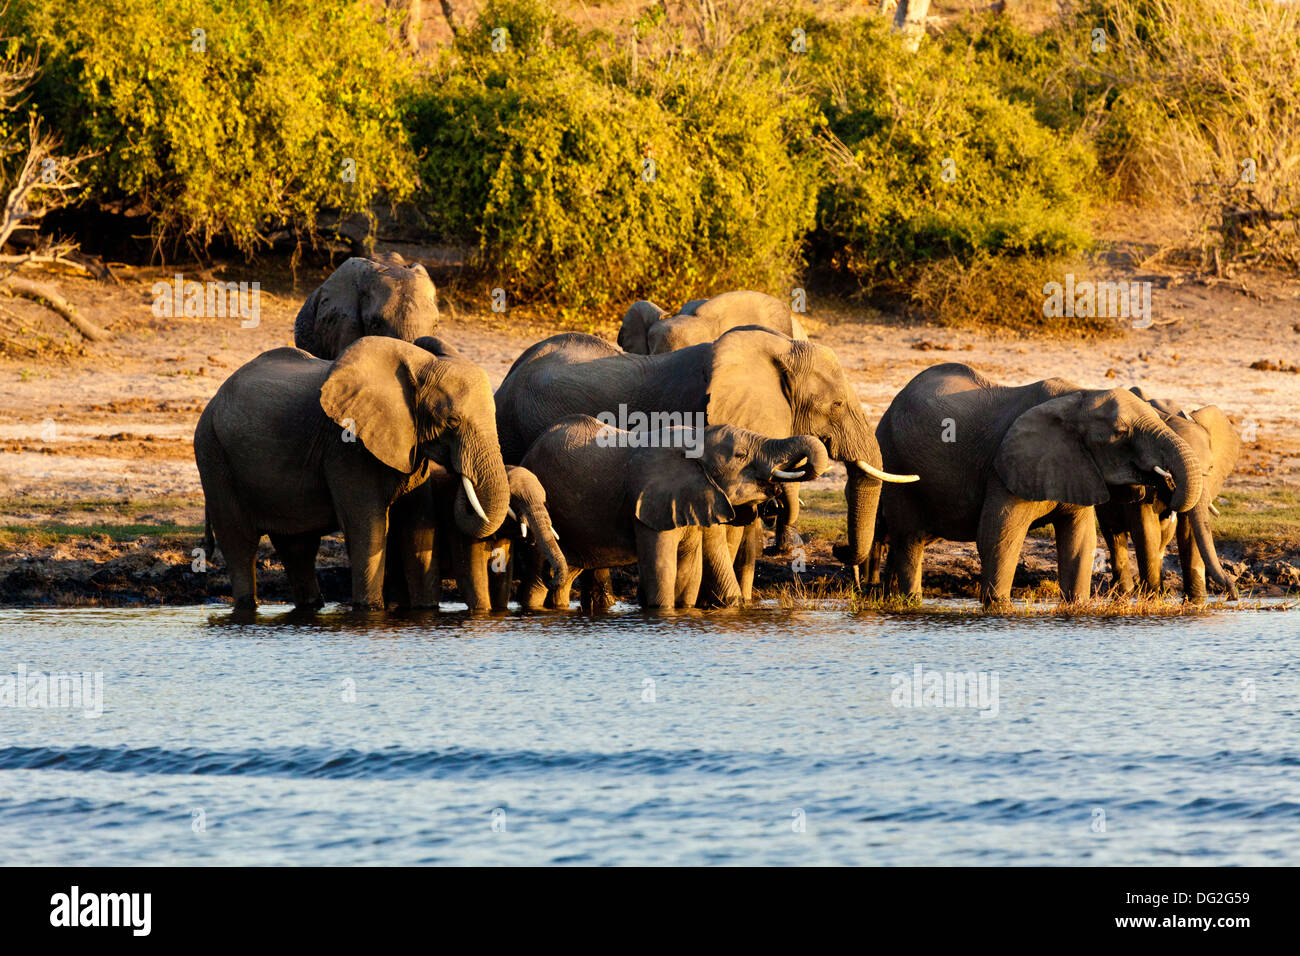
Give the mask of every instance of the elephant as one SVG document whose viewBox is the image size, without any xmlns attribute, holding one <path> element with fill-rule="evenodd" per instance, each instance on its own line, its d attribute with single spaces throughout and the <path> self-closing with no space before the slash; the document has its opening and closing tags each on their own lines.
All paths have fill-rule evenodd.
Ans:
<svg viewBox="0 0 1300 956">
<path fill-rule="evenodd" d="M 455 513 L 467 503 L 465 489 L 450 476 L 430 481 L 431 489 L 441 485 L 452 493 L 438 496 L 437 517 L 437 536 L 440 568 L 450 568 L 456 577 L 461 598 L 471 610 L 505 610 L 508 604 L 516 566 L 524 576 L 540 579 L 548 589 L 557 588 L 568 576 L 568 570 L 546 504 L 546 492 L 536 476 L 525 467 L 510 465 L 505 468 L 510 492 L 507 519 L 495 532 L 484 538 L 470 538 L 461 532 L 455 522 Z M 445 576 L 440 570 L 437 579 Z"/>
<path fill-rule="evenodd" d="M 550 597 L 553 607 L 568 608 L 570 583 L 580 570 L 637 564 L 641 604 L 647 608 L 694 607 L 699 596 L 703 567 L 708 564 L 721 584 L 712 596 L 715 604 L 735 604 L 741 596 L 723 526 L 734 521 L 752 521 L 753 508 L 776 493 L 779 482 L 809 480 L 821 474 L 830 463 L 826 447 L 809 435 L 775 439 L 729 425 L 710 425 L 705 428 L 671 427 L 653 431 L 629 432 L 584 414 L 566 417 L 543 433 L 524 454 L 523 463 L 545 487 L 554 523 L 561 531 L 568 574 Z M 539 607 L 546 592 L 533 578 L 521 592 L 521 604 Z"/>
<path fill-rule="evenodd" d="M 924 545 L 933 538 L 976 542 L 981 562 L 980 597 L 985 607 L 1007 603 L 1015 570 L 1027 531 L 1033 526 L 1054 525 L 1061 591 L 1067 601 L 1089 598 L 1096 534 L 1094 506 L 1109 500 L 1108 486 L 1164 483 L 1170 487 L 1169 507 L 1178 514 L 1194 507 L 1203 493 L 1201 468 L 1191 447 L 1164 423 L 1152 407 L 1125 389 L 1091 390 L 1057 378 L 1016 387 L 995 384 L 964 364 L 946 363 L 920 372 L 898 393 L 876 428 L 886 469 L 907 469 L 921 474 L 921 482 L 907 487 L 888 486 L 880 504 L 881 524 L 889 539 L 885 589 L 919 599 Z"/>
<path fill-rule="evenodd" d="M 891 474 L 881 469 L 880 451 L 860 403 L 834 353 L 826 347 L 764 329 L 742 328 L 723 333 L 716 341 L 658 355 L 632 355 L 595 336 L 572 332 L 551 337 L 528 348 L 515 362 L 496 393 L 498 431 L 504 460 L 516 464 L 545 430 L 571 414 L 626 416 L 629 426 L 642 416 L 655 431 L 664 425 L 732 425 L 775 438 L 807 434 L 822 440 L 831 458 L 847 464 L 848 546 L 842 553 L 855 564 L 863 562 L 871 548 L 881 482 L 914 481 L 916 477 Z M 762 546 L 762 525 L 755 520 L 743 531 L 736 527 L 730 534 L 743 601 L 751 597 L 754 565 Z"/>
<path fill-rule="evenodd" d="M 354 257 L 345 261 L 306 299 L 297 316 L 294 327 L 294 344 L 318 358 L 335 360 L 351 344 L 364 336 L 389 336 L 411 342 L 436 333 L 439 319 L 435 287 L 423 266 L 417 263 L 408 267 L 399 255 L 387 254 L 372 258 Z"/>
<path fill-rule="evenodd" d="M 707 299 L 693 300 L 682 307 L 676 315 L 671 315 L 650 301 L 642 300 L 632 305 L 624 316 L 617 340 L 619 346 L 626 351 L 638 354 L 658 354 L 712 341 L 729 330 L 744 326 L 757 326 L 778 331 L 797 340 L 807 340 L 808 336 L 788 305 L 775 297 L 755 291 L 732 291 Z"/>
<path fill-rule="evenodd" d="M 1110 500 L 1097 506 L 1098 521 L 1111 556 L 1114 587 L 1123 594 L 1134 590 L 1133 576 L 1129 566 L 1127 545 L 1130 534 L 1134 542 L 1141 590 L 1152 593 L 1160 589 L 1164 551 L 1176 536 L 1185 597 L 1194 604 L 1206 601 L 1206 574 L 1234 600 L 1239 598 L 1235 582 L 1224 570 L 1217 555 L 1211 527 L 1212 502 L 1236 464 L 1242 444 L 1226 415 L 1216 406 L 1204 406 L 1188 414 L 1169 401 L 1148 399 L 1139 387 L 1130 390 L 1153 407 L 1168 427 L 1190 445 L 1201 465 L 1202 493 L 1191 509 L 1177 514 L 1168 507 L 1169 494 L 1164 484 L 1110 487 Z"/>
<path fill-rule="evenodd" d="M 439 357 L 418 346 L 392 338 L 364 336 L 334 361 L 321 360 L 295 347 L 265 352 L 231 374 L 206 406 L 195 430 L 194 447 L 211 529 L 226 558 L 236 609 L 256 607 L 255 554 L 262 533 L 269 534 L 289 576 L 295 604 L 314 608 L 323 604 L 314 567 L 321 537 L 342 528 L 350 561 L 353 605 L 382 608 L 387 551 L 397 547 L 411 604 L 428 605 L 433 530 L 430 521 L 395 521 L 396 541 L 389 537 L 390 508 L 408 509 L 434 469 L 445 469 L 459 477 L 465 496 L 455 506 L 456 525 L 471 539 L 494 533 L 506 517 L 509 491 L 498 443 L 490 386 L 483 370 L 461 359 Z"/>
</svg>

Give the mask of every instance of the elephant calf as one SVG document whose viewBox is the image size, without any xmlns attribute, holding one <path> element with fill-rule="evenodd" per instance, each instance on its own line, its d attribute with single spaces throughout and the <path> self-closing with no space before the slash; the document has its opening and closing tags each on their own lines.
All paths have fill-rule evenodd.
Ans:
<svg viewBox="0 0 1300 956">
<path fill-rule="evenodd" d="M 1163 554 L 1176 535 L 1185 595 L 1190 602 L 1201 603 L 1206 599 L 1206 574 L 1234 600 L 1239 596 L 1235 583 L 1222 567 L 1215 548 L 1211 525 L 1212 503 L 1235 466 L 1242 444 L 1226 415 L 1216 406 L 1205 406 L 1188 414 L 1167 401 L 1147 399 L 1139 387 L 1130 390 L 1153 407 L 1168 427 L 1191 446 L 1201 470 L 1201 494 L 1191 509 L 1177 514 L 1170 507 L 1168 489 L 1163 482 L 1155 485 L 1111 486 L 1109 501 L 1097 506 L 1097 517 L 1111 556 L 1114 586 L 1123 594 L 1135 589 L 1128 559 L 1128 538 L 1133 538 L 1141 590 L 1149 592 L 1160 591 Z"/>
<path fill-rule="evenodd" d="M 500 527 L 508 508 L 508 485 L 498 443 L 492 394 L 485 372 L 465 360 L 443 357 L 394 338 L 364 337 L 331 363 L 294 348 L 280 348 L 262 354 L 231 374 L 205 408 L 195 431 L 194 446 L 210 526 L 227 561 L 236 608 L 249 610 L 256 605 L 255 556 L 261 534 L 269 534 L 290 578 L 295 604 L 319 607 L 323 601 L 314 572 L 321 536 L 343 529 L 351 566 L 353 604 L 381 608 L 391 505 L 406 506 L 436 465 L 459 477 L 464 494 L 454 509 L 458 528 L 471 538 L 483 537 Z M 411 604 L 426 604 L 430 577 L 415 558 L 402 562 Z M 428 554 L 431 530 L 415 521 L 396 531 L 404 555 Z"/>
<path fill-rule="evenodd" d="M 411 342 L 436 333 L 439 319 L 435 287 L 423 266 L 417 263 L 408 267 L 398 254 L 386 254 L 372 258 L 354 257 L 345 261 L 306 299 L 295 320 L 294 333 L 295 345 L 319 358 L 335 359 L 352 343 L 365 336 L 388 336 Z"/>
<path fill-rule="evenodd" d="M 527 578 L 538 578 L 551 590 L 568 580 L 568 569 L 554 530 L 546 502 L 545 490 L 534 474 L 523 466 L 507 465 L 506 469 L 510 501 L 506 521 L 488 537 L 472 539 L 460 532 L 455 521 L 457 507 L 464 508 L 465 491 L 454 479 L 438 478 L 431 481 L 430 486 L 449 483 L 457 485 L 441 496 L 437 507 L 438 553 L 441 568 L 449 569 L 456 578 L 461 599 L 473 610 L 503 610 L 507 608 L 516 568 Z M 447 576 L 440 570 L 436 577 Z"/>
<path fill-rule="evenodd" d="M 753 521 L 753 507 L 775 495 L 778 483 L 814 479 L 828 467 L 830 457 L 821 441 L 808 435 L 774 439 L 730 425 L 711 425 L 703 429 L 667 428 L 660 431 L 628 432 L 584 415 L 567 417 L 543 433 L 524 455 L 523 464 L 542 482 L 568 565 L 567 579 L 552 593 L 553 606 L 567 608 L 571 583 L 580 570 L 638 564 L 640 601 L 647 608 L 690 607 L 696 605 L 705 564 L 718 584 L 710 597 L 714 603 L 733 604 L 741 599 L 724 525 Z M 521 603 L 534 608 L 542 604 L 546 589 L 534 578 L 521 593 Z"/>
</svg>

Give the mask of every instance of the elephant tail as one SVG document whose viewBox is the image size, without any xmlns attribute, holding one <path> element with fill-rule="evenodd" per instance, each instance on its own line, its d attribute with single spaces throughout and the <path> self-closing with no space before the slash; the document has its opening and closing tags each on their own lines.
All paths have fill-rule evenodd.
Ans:
<svg viewBox="0 0 1300 956">
<path fill-rule="evenodd" d="M 205 520 L 204 525 L 204 533 L 201 544 L 204 556 L 210 561 L 213 557 L 215 553 L 215 542 L 210 514 L 207 505 L 205 501 L 204 516 Z"/>
</svg>

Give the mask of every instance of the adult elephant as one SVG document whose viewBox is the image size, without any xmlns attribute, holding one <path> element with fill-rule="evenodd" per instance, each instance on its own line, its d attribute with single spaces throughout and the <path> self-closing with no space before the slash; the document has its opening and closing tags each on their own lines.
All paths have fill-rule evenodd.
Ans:
<svg viewBox="0 0 1300 956">
<path fill-rule="evenodd" d="M 365 337 L 331 363 L 294 348 L 274 349 L 252 360 L 227 378 L 201 415 L 193 442 L 211 528 L 226 558 L 237 610 L 256 606 L 255 554 L 261 535 L 268 533 L 284 564 L 298 605 L 321 606 L 314 564 L 321 537 L 342 527 L 351 564 L 353 604 L 382 608 L 390 506 L 410 501 L 435 466 L 458 475 L 465 496 L 456 506 L 456 522 L 463 533 L 476 539 L 496 531 L 507 514 L 508 486 L 499 450 L 490 386 L 484 371 L 464 360 L 440 357 L 412 344 L 385 337 Z M 403 569 L 411 604 L 426 604 L 431 529 L 425 523 L 407 522 Z"/>
<path fill-rule="evenodd" d="M 1096 545 L 1095 506 L 1109 500 L 1108 486 L 1167 483 L 1170 508 L 1177 513 L 1193 508 L 1202 496 L 1202 474 L 1192 448 L 1166 425 L 1152 407 L 1125 389 L 1090 390 L 1057 378 L 1017 387 L 994 384 L 964 364 L 950 363 L 929 368 L 912 379 L 894 399 L 876 428 L 886 469 L 916 471 L 923 479 L 914 486 L 889 488 L 881 503 L 882 523 L 890 539 L 884 579 L 887 589 L 920 598 L 923 549 L 929 540 L 976 541 L 981 561 L 980 597 L 985 605 L 1008 601 L 1014 572 L 1029 528 L 1050 523 L 1055 529 L 1061 590 L 1068 601 L 1090 596 L 1092 563 Z"/>
<path fill-rule="evenodd" d="M 798 340 L 807 340 L 807 334 L 787 304 L 772 296 L 754 291 L 743 290 L 728 292 L 709 299 L 694 300 L 684 305 L 675 316 L 646 299 L 634 303 L 624 316 L 617 341 L 624 350 L 638 354 L 659 354 L 713 341 L 729 330 L 745 326 L 755 326 L 775 330 Z"/>
<path fill-rule="evenodd" d="M 731 424 L 775 439 L 807 434 L 822 440 L 831 458 L 846 463 L 849 545 L 843 554 L 854 564 L 862 562 L 870 551 L 882 481 L 912 481 L 916 477 L 891 474 L 881 469 L 880 450 L 845 373 L 831 349 L 768 330 L 743 328 L 725 333 L 715 341 L 659 355 L 632 355 L 595 336 L 573 333 L 554 336 L 532 346 L 519 357 L 496 392 L 497 420 L 503 456 L 508 463 L 519 463 L 530 446 L 550 427 L 569 415 L 611 416 L 632 426 L 634 417 L 645 416 L 645 427 L 656 430 L 664 425 Z M 751 598 L 754 566 L 762 547 L 762 524 L 752 522 L 737 547 L 736 567 L 743 600 Z"/>
<path fill-rule="evenodd" d="M 1172 539 L 1176 537 L 1185 597 L 1196 604 L 1206 601 L 1206 575 L 1233 600 L 1239 598 L 1235 582 L 1222 568 L 1214 543 L 1211 518 L 1213 503 L 1240 455 L 1241 442 L 1226 415 L 1216 406 L 1204 406 L 1188 414 L 1169 401 L 1147 398 L 1139 387 L 1130 390 L 1153 407 L 1164 423 L 1191 447 L 1201 468 L 1201 495 L 1190 509 L 1178 514 L 1169 507 L 1170 494 L 1163 482 L 1154 485 L 1113 486 L 1110 490 L 1110 500 L 1097 506 L 1098 521 L 1110 552 L 1114 585 L 1122 594 L 1134 590 L 1134 578 L 1128 562 L 1128 539 L 1132 535 L 1141 591 L 1159 592 L 1164 552 Z"/>
<path fill-rule="evenodd" d="M 553 607 L 568 608 L 571 579 L 584 569 L 602 569 L 637 563 L 641 605 L 650 608 L 690 607 L 696 605 L 705 565 L 712 571 L 710 603 L 729 605 L 741 599 L 722 525 L 751 520 L 754 507 L 775 494 L 781 482 L 810 480 L 821 474 L 830 463 L 823 443 L 808 435 L 774 439 L 726 424 L 632 433 L 581 415 L 567 418 L 543 433 L 522 459 L 545 488 L 553 520 L 563 532 L 563 549 L 569 572 L 550 598 Z M 535 582 L 521 589 L 521 604 L 540 607 L 545 590 Z"/>
<path fill-rule="evenodd" d="M 353 257 L 344 262 L 306 299 L 297 316 L 294 327 L 294 345 L 319 358 L 335 359 L 355 341 L 365 336 L 387 336 L 412 342 L 421 337 L 435 335 L 439 318 L 435 287 L 423 266 L 417 263 L 408 267 L 399 255 L 385 254 L 373 258 Z"/>
</svg>

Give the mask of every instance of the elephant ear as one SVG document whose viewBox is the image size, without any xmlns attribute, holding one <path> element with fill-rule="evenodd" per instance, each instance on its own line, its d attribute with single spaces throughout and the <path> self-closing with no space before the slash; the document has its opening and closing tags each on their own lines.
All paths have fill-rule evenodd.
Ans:
<svg viewBox="0 0 1300 956">
<path fill-rule="evenodd" d="M 426 352 L 409 343 L 388 337 L 371 336 L 360 339 L 335 362 L 321 389 L 320 402 L 324 411 L 340 427 L 353 430 L 366 449 L 380 461 L 397 471 L 408 474 L 415 470 L 417 442 L 415 413 L 418 369 L 434 359 Z"/>
<path fill-rule="evenodd" d="M 1003 438 L 994 461 L 995 472 L 1010 491 L 1021 498 L 1033 501 L 1059 501 L 1081 506 L 1091 506 L 1108 501 L 1109 495 L 1103 475 L 1072 424 L 1080 403 L 1079 395 L 1065 395 L 1034 406 L 1020 415 Z"/>
<path fill-rule="evenodd" d="M 1180 417 L 1190 420 L 1186 412 L 1176 403 L 1167 399 L 1157 399 L 1149 397 L 1139 386 L 1133 386 L 1128 390 L 1144 402 L 1149 404 L 1162 416 L 1166 418 Z"/>
<path fill-rule="evenodd" d="M 642 474 L 642 481 L 635 500 L 635 517 L 654 531 L 665 531 L 688 526 L 706 527 L 734 520 L 735 512 L 725 494 L 707 473 L 698 460 L 686 458 L 681 450 L 673 449 L 657 453 Z"/>
<path fill-rule="evenodd" d="M 789 382 L 792 366 L 791 357 L 796 348 L 807 347 L 806 343 L 793 343 L 788 337 L 772 331 L 752 328 L 742 328 L 727 332 L 714 341 L 706 408 L 706 421 L 709 425 L 726 424 L 748 429 L 770 437 L 787 437 L 793 433 Z"/>
<path fill-rule="evenodd" d="M 1191 412 L 1191 419 L 1209 433 L 1213 461 L 1211 469 L 1215 493 L 1235 466 L 1241 450 L 1242 442 L 1226 415 L 1216 406 L 1205 406 Z"/>
</svg>

